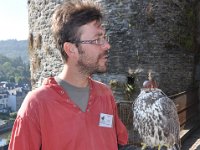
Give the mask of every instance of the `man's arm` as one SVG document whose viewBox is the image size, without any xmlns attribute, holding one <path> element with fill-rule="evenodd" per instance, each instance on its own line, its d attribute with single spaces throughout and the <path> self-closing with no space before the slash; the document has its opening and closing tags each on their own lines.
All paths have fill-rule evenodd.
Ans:
<svg viewBox="0 0 200 150">
<path fill-rule="evenodd" d="M 13 127 L 10 141 L 8 150 L 40 150 L 41 142 L 41 138 L 40 125 L 38 113 L 38 105 L 35 101 L 35 97 L 29 92 L 23 102 L 18 112 L 17 117 L 14 123 Z"/>
<path fill-rule="evenodd" d="M 8 150 L 40 150 L 41 142 L 40 133 L 37 127 L 36 127 L 34 122 L 30 119 L 28 117 L 22 118 L 19 116 L 18 116 L 15 121 L 14 125 L 13 126 L 11 137 Z"/>
<path fill-rule="evenodd" d="M 117 106 L 115 102 L 114 97 L 113 98 L 113 105 L 114 113 L 114 117 L 116 132 L 117 136 L 118 144 L 122 145 L 126 145 L 128 142 L 128 134 L 127 130 L 125 126 L 120 119 L 118 115 L 118 113 Z"/>
</svg>

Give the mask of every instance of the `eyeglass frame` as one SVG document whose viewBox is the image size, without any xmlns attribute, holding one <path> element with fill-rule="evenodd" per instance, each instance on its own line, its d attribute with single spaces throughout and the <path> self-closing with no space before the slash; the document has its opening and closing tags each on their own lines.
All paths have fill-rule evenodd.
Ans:
<svg viewBox="0 0 200 150">
<path fill-rule="evenodd" d="M 102 46 L 100 45 L 105 45 L 106 42 L 109 42 L 109 37 L 110 36 L 106 35 L 105 36 L 97 38 L 98 39 L 90 40 L 85 40 L 72 42 L 72 43 L 79 44 L 88 44 L 98 45 Z M 101 39 L 102 42 L 100 42 Z"/>
</svg>

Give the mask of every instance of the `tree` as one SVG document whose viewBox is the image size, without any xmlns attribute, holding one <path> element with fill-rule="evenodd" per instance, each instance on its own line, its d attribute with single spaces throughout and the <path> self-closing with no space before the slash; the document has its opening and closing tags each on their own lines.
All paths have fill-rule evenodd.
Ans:
<svg viewBox="0 0 200 150">
<path fill-rule="evenodd" d="M 13 58 L 15 59 L 10 59 L 4 56 L 0 55 L 0 81 L 6 81 L 15 82 L 21 85 L 25 84 L 29 84 L 30 86 L 30 75 L 29 64 L 24 63 L 21 57 Z M 5 61 L 2 61 L 3 60 Z"/>
<path fill-rule="evenodd" d="M 10 113 L 10 118 L 15 119 L 17 115 L 17 112 L 14 112 Z"/>
<path fill-rule="evenodd" d="M 14 83 L 15 83 L 15 79 L 14 76 L 10 76 L 9 78 L 9 82 Z"/>
</svg>

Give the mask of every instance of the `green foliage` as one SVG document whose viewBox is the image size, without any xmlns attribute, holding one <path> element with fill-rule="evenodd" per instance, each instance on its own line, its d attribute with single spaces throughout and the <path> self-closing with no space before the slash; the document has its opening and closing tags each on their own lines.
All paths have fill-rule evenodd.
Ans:
<svg viewBox="0 0 200 150">
<path fill-rule="evenodd" d="M 11 136 L 11 132 L 10 132 L 7 137 L 6 139 L 8 144 L 10 143 Z"/>
<path fill-rule="evenodd" d="M 9 82 L 14 83 L 15 83 L 15 79 L 14 76 L 10 76 L 9 78 Z"/>
<path fill-rule="evenodd" d="M 17 112 L 12 112 L 11 114 L 10 112 L 10 117 L 11 119 L 15 119 L 17 116 Z"/>
<path fill-rule="evenodd" d="M 135 92 L 135 85 L 133 84 L 128 84 L 127 82 L 124 86 L 126 99 L 129 100 L 131 100 L 132 97 Z"/>
<path fill-rule="evenodd" d="M 0 119 L 3 120 L 9 120 L 9 114 L 1 113 L 0 111 Z"/>
<path fill-rule="evenodd" d="M 135 93 L 136 89 L 136 85 L 133 83 L 128 83 L 130 82 L 124 83 L 120 83 L 119 81 L 115 80 L 110 80 L 109 84 L 112 90 L 116 91 L 120 89 L 120 91 L 123 91 L 124 95 L 124 99 L 127 100 L 132 100 L 133 94 Z"/>
<path fill-rule="evenodd" d="M 1 55 L 0 56 L 1 60 L 0 58 L 0 64 L 3 64 L 4 62 L 8 62 L 9 60 L 10 59 L 5 56 Z"/>
<path fill-rule="evenodd" d="M 13 58 L 15 59 L 10 59 L 2 55 L 0 55 L 0 60 L 4 60 L 5 61 L 0 61 L 0 81 L 7 81 L 14 82 L 20 84 L 26 83 L 30 83 L 30 76 L 29 65 L 24 63 L 21 57 Z"/>
<path fill-rule="evenodd" d="M 186 49 L 192 51 L 194 51 L 195 47 L 195 27 L 196 21 L 195 10 L 192 5 L 188 5 L 184 10 L 183 12 L 184 20 L 185 28 L 183 28 L 180 30 L 179 31 L 178 37 L 177 37 L 180 44 L 182 46 Z"/>
<path fill-rule="evenodd" d="M 116 80 L 110 80 L 109 84 L 111 88 L 111 89 L 115 90 L 119 87 L 121 86 L 119 82 Z"/>
</svg>

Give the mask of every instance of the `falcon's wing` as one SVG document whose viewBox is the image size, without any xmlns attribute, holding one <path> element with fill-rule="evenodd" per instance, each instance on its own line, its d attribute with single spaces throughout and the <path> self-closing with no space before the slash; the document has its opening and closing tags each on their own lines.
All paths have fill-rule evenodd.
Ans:
<svg viewBox="0 0 200 150">
<path fill-rule="evenodd" d="M 161 113 L 162 115 L 160 116 L 164 126 L 163 127 L 164 134 L 167 134 L 165 135 L 170 137 L 169 138 L 171 137 L 170 134 L 174 136 L 176 143 L 179 143 L 180 138 L 179 137 L 180 129 L 180 125 L 178 116 L 176 107 L 173 101 L 166 96 L 165 96 L 161 98 L 155 103 L 160 103 L 158 104 L 162 107 L 161 109 Z"/>
</svg>

